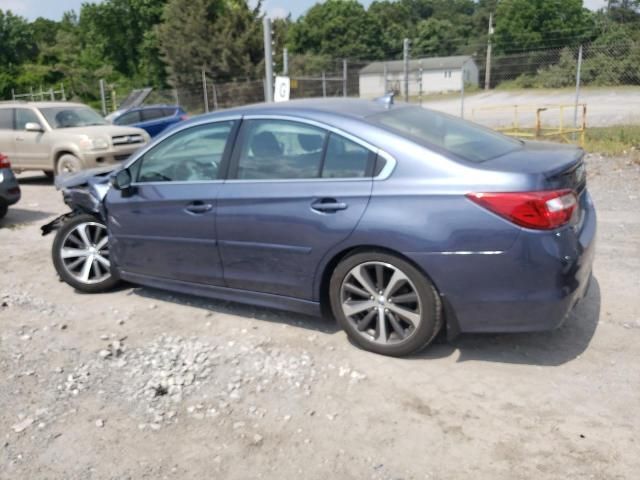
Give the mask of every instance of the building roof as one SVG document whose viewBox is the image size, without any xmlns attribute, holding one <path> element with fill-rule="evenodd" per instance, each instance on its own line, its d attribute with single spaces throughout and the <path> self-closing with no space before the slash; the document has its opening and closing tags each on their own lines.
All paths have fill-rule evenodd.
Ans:
<svg viewBox="0 0 640 480">
<path fill-rule="evenodd" d="M 413 59 L 409 60 L 409 72 L 416 72 L 421 68 L 426 71 L 433 70 L 452 70 L 461 69 L 464 63 L 468 61 L 474 61 L 472 57 L 467 55 L 462 55 L 458 56 L 436 57 Z M 393 61 L 383 61 L 373 62 L 360 70 L 360 74 L 383 74 L 386 65 L 388 73 L 396 73 L 403 72 L 404 68 L 404 64 L 403 60 L 395 60 Z"/>
</svg>

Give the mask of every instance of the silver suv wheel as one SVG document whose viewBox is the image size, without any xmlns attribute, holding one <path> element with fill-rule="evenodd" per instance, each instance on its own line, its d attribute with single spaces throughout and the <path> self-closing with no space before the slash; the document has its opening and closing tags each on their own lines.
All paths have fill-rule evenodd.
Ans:
<svg viewBox="0 0 640 480">
<path fill-rule="evenodd" d="M 94 284 L 102 282 L 111 277 L 109 255 L 108 237 L 106 227 L 98 222 L 85 222 L 77 225 L 67 233 L 62 242 L 60 254 L 64 268 L 71 277 L 84 284 Z"/>
</svg>

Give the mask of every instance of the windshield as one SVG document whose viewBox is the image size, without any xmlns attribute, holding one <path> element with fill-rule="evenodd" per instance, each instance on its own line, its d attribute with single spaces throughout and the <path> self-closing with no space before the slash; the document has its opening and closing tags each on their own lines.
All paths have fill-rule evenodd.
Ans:
<svg viewBox="0 0 640 480">
<path fill-rule="evenodd" d="M 430 148 L 440 148 L 465 160 L 473 162 L 482 162 L 522 148 L 522 142 L 472 123 L 446 114 L 425 109 L 421 107 L 402 107 L 371 116 L 369 120 L 382 125 L 411 140 Z"/>
<path fill-rule="evenodd" d="M 88 107 L 76 107 L 62 106 L 60 107 L 55 107 L 41 108 L 40 110 L 51 127 L 55 129 L 78 127 L 97 125 L 106 125 L 109 123 L 96 112 Z"/>
</svg>

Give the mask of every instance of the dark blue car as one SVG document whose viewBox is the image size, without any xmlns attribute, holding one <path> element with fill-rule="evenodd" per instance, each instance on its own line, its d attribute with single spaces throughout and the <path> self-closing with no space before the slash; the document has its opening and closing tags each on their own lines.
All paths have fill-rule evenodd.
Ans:
<svg viewBox="0 0 640 480">
<path fill-rule="evenodd" d="M 582 150 L 570 146 L 518 141 L 453 117 L 414 106 L 373 101 L 334 99 L 257 105 L 201 116 L 176 127 L 134 155 L 118 172 L 81 173 L 60 184 L 72 213 L 42 228 L 45 233 L 59 227 L 53 246 L 53 260 L 61 279 L 82 292 L 100 292 L 114 286 L 120 279 L 152 287 L 315 314 L 330 311 L 357 345 L 375 352 L 396 356 L 410 354 L 429 344 L 445 324 L 451 336 L 459 332 L 514 332 L 548 330 L 559 326 L 585 292 L 591 275 L 596 229 L 596 214 L 587 187 Z"/>
<path fill-rule="evenodd" d="M 145 105 L 116 111 L 106 117 L 107 120 L 116 125 L 132 126 L 144 129 L 151 137 L 155 137 L 169 127 L 188 118 L 187 114 L 180 106 L 172 105 Z"/>
</svg>

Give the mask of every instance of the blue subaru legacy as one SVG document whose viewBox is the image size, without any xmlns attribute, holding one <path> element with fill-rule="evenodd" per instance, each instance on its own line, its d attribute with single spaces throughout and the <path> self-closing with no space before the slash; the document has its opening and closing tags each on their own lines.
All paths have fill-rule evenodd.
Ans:
<svg viewBox="0 0 640 480">
<path fill-rule="evenodd" d="M 43 234 L 57 228 L 52 257 L 59 277 L 79 291 L 100 292 L 111 288 L 120 280 L 175 291 L 313 314 L 330 311 L 354 342 L 369 351 L 396 356 L 408 355 L 428 345 L 445 325 L 450 336 L 460 332 L 514 332 L 556 329 L 584 294 L 591 276 L 597 217 L 586 184 L 582 150 L 570 146 L 520 141 L 453 117 L 416 106 L 382 101 L 331 99 L 254 105 L 197 117 L 171 130 L 138 152 L 118 171 L 82 172 L 62 180 L 59 185 L 72 212 L 43 227 Z"/>
<path fill-rule="evenodd" d="M 106 117 L 108 121 L 116 125 L 121 125 L 132 126 L 144 129 L 151 137 L 155 137 L 169 127 L 188 118 L 186 113 L 180 106 L 174 105 L 145 105 L 127 109 L 119 110 L 112 113 Z"/>
</svg>

